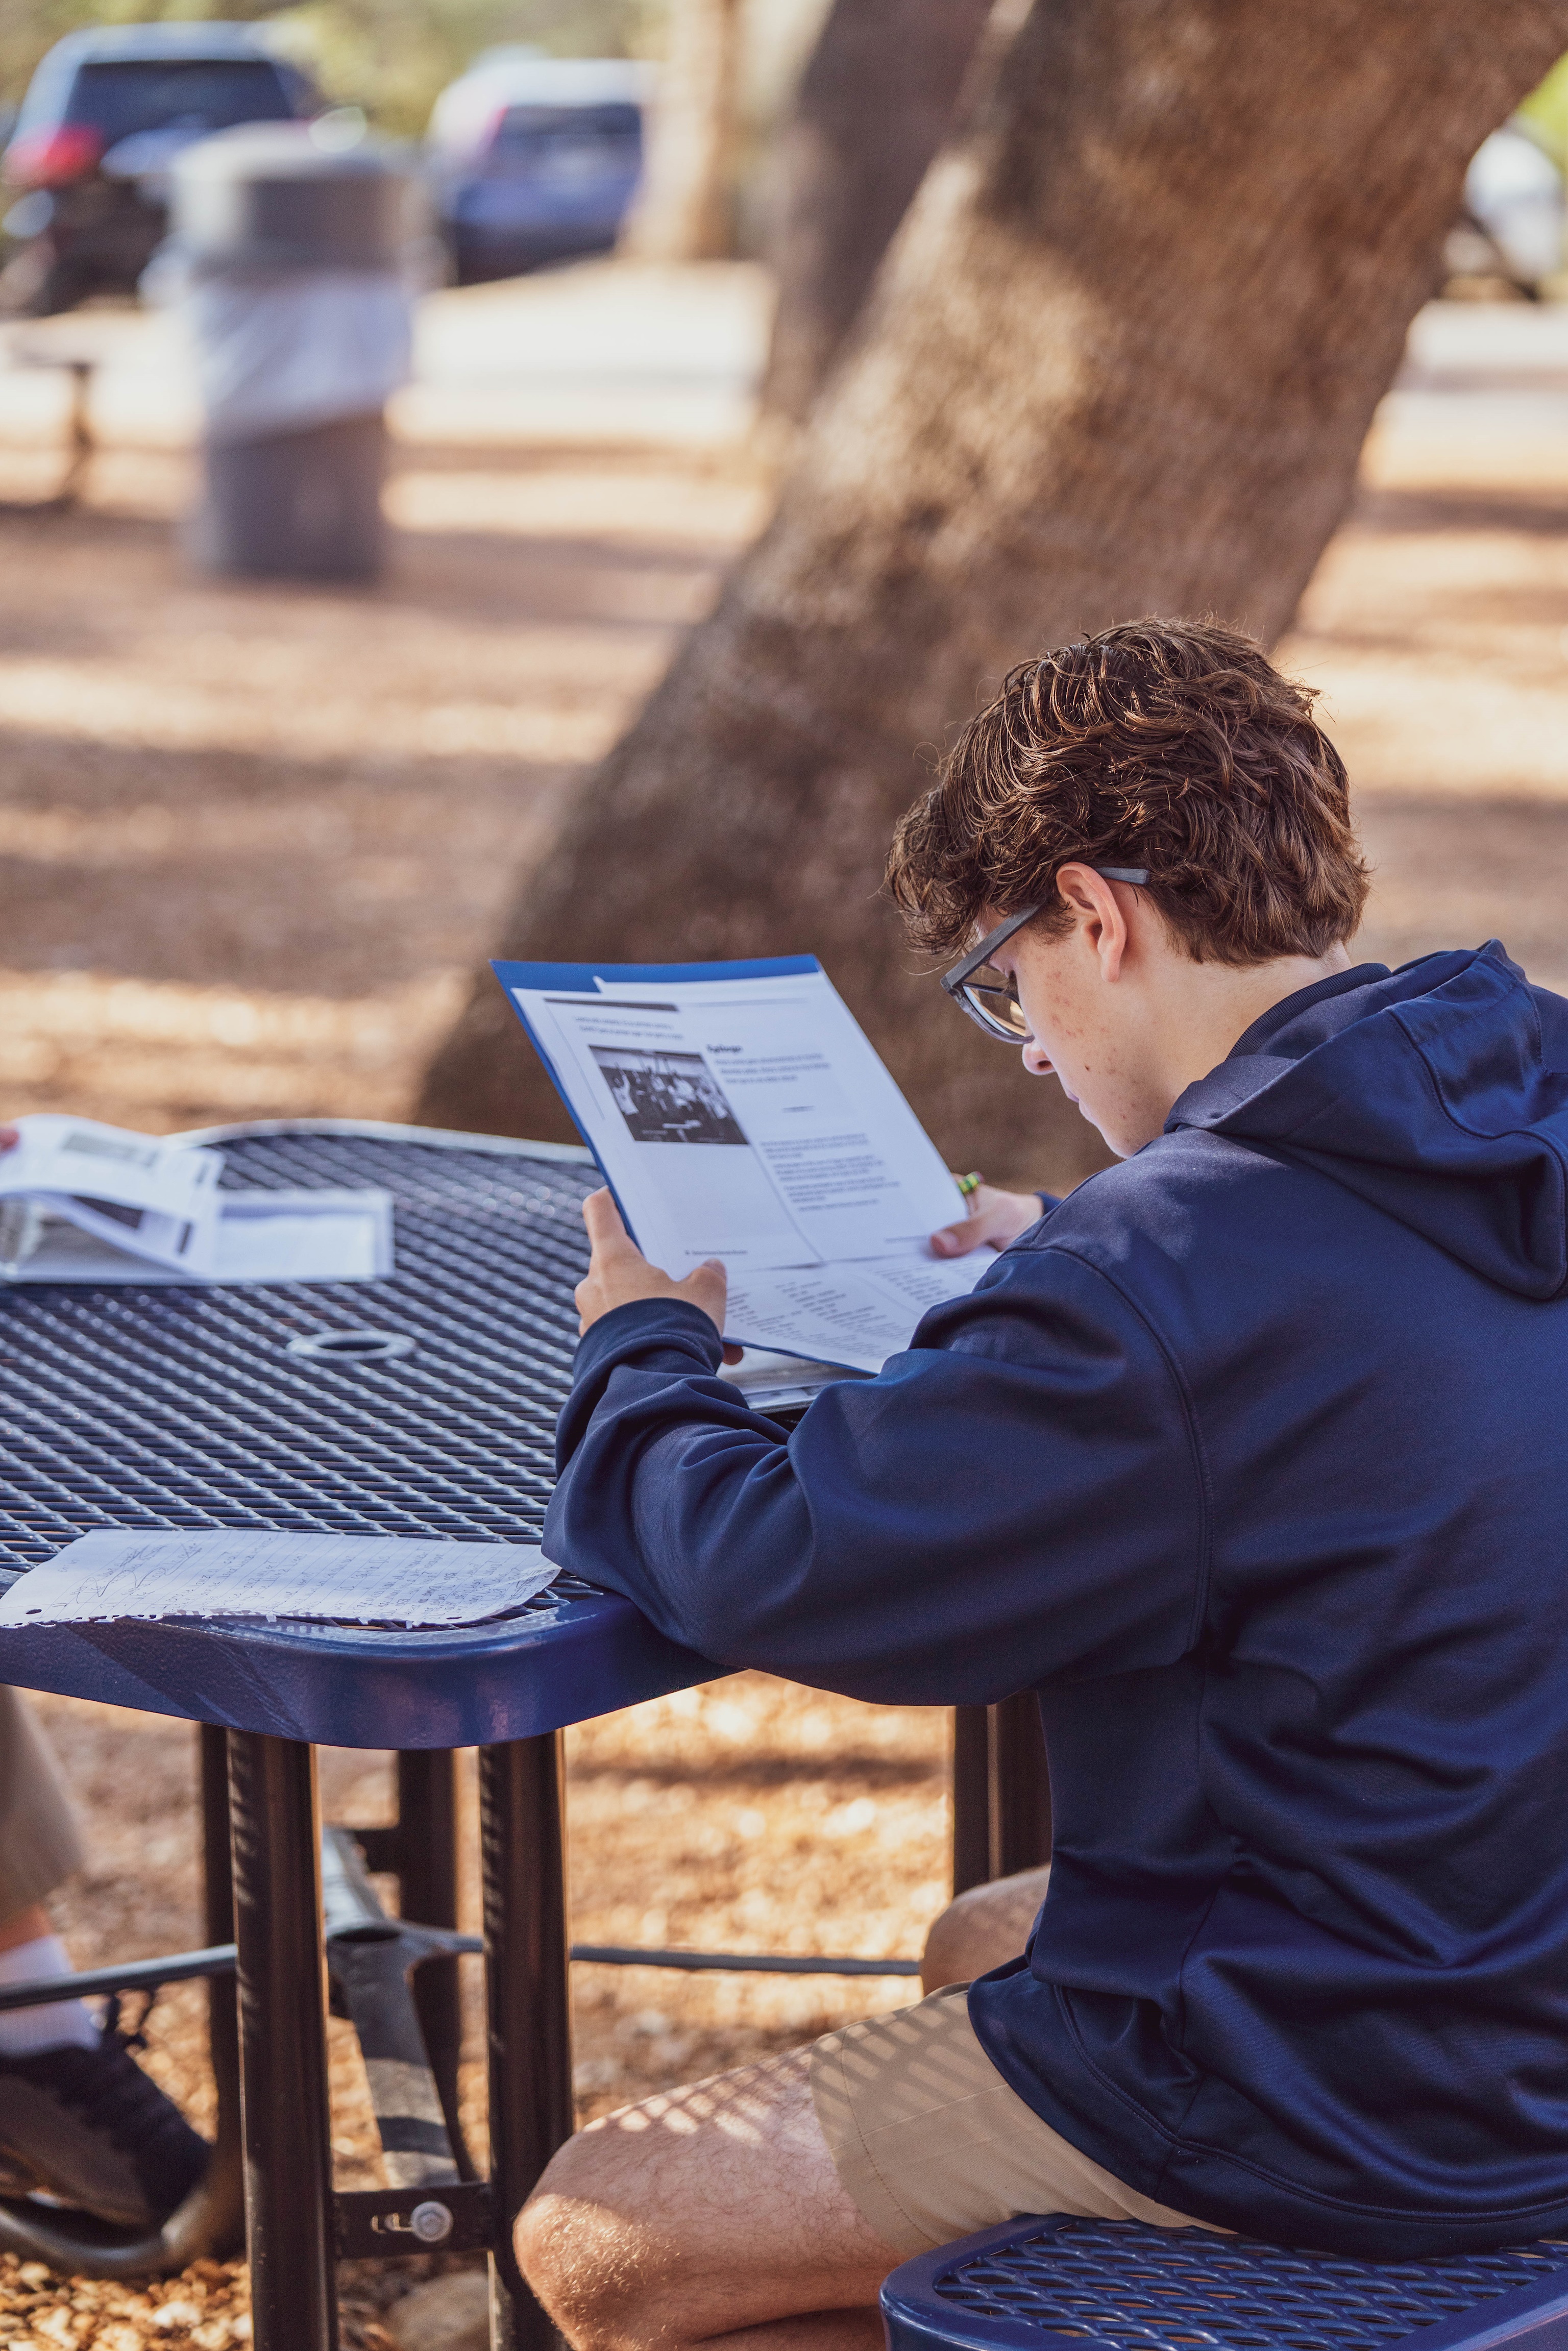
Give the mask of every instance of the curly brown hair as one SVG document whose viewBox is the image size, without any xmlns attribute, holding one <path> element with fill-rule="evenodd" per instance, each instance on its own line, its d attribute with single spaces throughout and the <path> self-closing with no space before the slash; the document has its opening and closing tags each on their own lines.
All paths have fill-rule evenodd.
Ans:
<svg viewBox="0 0 1568 2351">
<path fill-rule="evenodd" d="M 899 822 L 885 877 L 916 944 L 945 955 L 965 947 L 981 925 L 1038 904 L 1047 935 L 1063 934 L 1071 919 L 1054 889 L 1057 870 L 1070 861 L 1147 868 L 1149 894 L 1171 934 L 1195 960 L 1247 966 L 1287 956 L 1318 956 L 1355 932 L 1370 886 L 1350 815 L 1346 768 L 1312 715 L 1314 692 L 1281 675 L 1254 640 L 1212 622 L 1147 618 L 1113 627 L 1013 669 L 995 699 L 965 726 L 933 787 Z"/>
</svg>

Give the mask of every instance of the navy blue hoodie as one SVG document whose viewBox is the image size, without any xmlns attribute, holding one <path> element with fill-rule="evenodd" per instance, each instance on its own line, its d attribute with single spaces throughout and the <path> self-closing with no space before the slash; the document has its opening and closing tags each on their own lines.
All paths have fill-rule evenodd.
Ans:
<svg viewBox="0 0 1568 2351">
<path fill-rule="evenodd" d="M 1039 1690 L 1056 1809 L 1053 1876 L 1027 1956 L 972 1988 L 974 2028 L 1005 2078 L 1058 2132 L 1141 2193 L 1220 2225 L 1333 2250 L 1396 2255 L 1519 2241 L 1568 2225 L 1568 1003 L 1528 983 L 1496 945 L 1403 967 L 1359 967 L 1283 1000 L 1177 1102 L 1160 1138 L 1081 1187 L 997 1260 L 972 1297 L 936 1311 L 874 1382 L 834 1384 L 786 1441 L 717 1378 L 714 1326 L 693 1307 L 643 1301 L 606 1315 L 582 1341 L 544 1541 L 551 1557 L 632 1597 L 664 1630 L 711 1656 L 883 1702 L 969 1703 Z"/>
</svg>

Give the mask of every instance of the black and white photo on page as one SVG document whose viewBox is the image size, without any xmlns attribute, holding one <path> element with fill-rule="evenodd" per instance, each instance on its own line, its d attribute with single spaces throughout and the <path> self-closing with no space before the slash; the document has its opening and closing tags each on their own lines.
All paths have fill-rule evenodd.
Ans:
<svg viewBox="0 0 1568 2351">
<path fill-rule="evenodd" d="M 723 1091 L 699 1053 L 593 1044 L 590 1049 L 633 1142 L 746 1146 L 747 1140 Z"/>
</svg>

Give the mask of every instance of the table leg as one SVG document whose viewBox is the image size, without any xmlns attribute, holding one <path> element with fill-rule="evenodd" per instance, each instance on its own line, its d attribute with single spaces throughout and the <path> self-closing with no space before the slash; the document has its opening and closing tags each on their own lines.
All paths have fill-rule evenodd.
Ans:
<svg viewBox="0 0 1568 2351">
<path fill-rule="evenodd" d="M 426 1925 L 456 1928 L 458 1887 L 455 1757 L 450 1750 L 402 1751 L 397 1757 L 401 1908 L 403 1917 Z M 462 2032 L 458 1961 L 454 1958 L 426 1961 L 414 1972 L 414 1996 L 426 2049 L 462 2178 L 476 2176 L 463 2142 L 459 2117 L 458 2074 Z"/>
<path fill-rule="evenodd" d="M 573 2123 L 560 1734 L 550 1733 L 480 1749 L 479 1761 L 488 2042 L 490 2167 L 497 2238 L 492 2255 L 492 2351 L 553 2351 L 555 2331 L 517 2270 L 510 2238 L 511 2222 L 555 2149 L 570 2135 Z"/>
<path fill-rule="evenodd" d="M 245 2192 L 252 2294 L 254 2351 L 337 2351 L 336 2301 L 329 2251 L 330 2157 L 325 2033 L 326 1980 L 321 1936 L 319 1823 L 314 1749 L 308 1745 L 254 1733 L 228 1734 L 245 2157 Z"/>
<path fill-rule="evenodd" d="M 961 1706 L 954 1708 L 952 1876 L 952 1894 L 956 1896 L 990 1877 L 990 1823 L 988 1709 L 983 1706 Z"/>
<path fill-rule="evenodd" d="M 1024 1692 L 992 1706 L 955 1708 L 953 1893 L 1049 1862 L 1051 1852 L 1051 1814 L 1049 1773 L 1037 1702 L 1033 1692 Z"/>
<path fill-rule="evenodd" d="M 200 1725 L 200 1765 L 204 1847 L 204 1938 L 208 1947 L 221 1946 L 234 1939 L 234 1892 L 230 1832 L 227 1733 L 221 1727 Z M 220 2138 L 226 2138 L 225 2122 L 236 2108 L 239 2096 L 238 2019 L 235 1979 L 222 1976 L 209 1979 L 207 1986 L 209 2050 L 216 2088 Z"/>
<path fill-rule="evenodd" d="M 207 2187 L 211 2250 L 225 2254 L 244 2245 L 244 2197 L 238 2016 L 235 1985 L 233 1976 L 217 1976 L 207 1981 L 208 2045 L 216 2094 L 216 2133 Z M 222 1728 L 204 1724 L 199 1728 L 205 1941 L 210 1948 L 232 1942 L 235 1933 L 227 1736 Z"/>
<path fill-rule="evenodd" d="M 1037 1698 L 1027 1690 L 989 1708 L 990 1815 L 990 1875 L 993 1879 L 1044 1865 L 1051 1858 L 1052 1823 L 1049 1772 Z"/>
</svg>

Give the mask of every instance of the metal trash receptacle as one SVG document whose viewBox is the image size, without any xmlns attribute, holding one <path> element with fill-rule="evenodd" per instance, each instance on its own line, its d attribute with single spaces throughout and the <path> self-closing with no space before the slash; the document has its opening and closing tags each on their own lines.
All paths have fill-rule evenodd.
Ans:
<svg viewBox="0 0 1568 2351">
<path fill-rule="evenodd" d="M 195 354 L 204 412 L 203 487 L 185 539 L 202 568 L 225 573 L 326 580 L 370 580 L 384 559 L 385 399 L 409 374 L 412 299 L 404 266 L 417 225 L 415 177 L 397 152 L 362 136 L 348 143 L 324 125 L 250 124 L 195 142 L 178 157 L 172 172 L 172 242 L 155 268 L 182 311 Z"/>
</svg>

